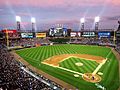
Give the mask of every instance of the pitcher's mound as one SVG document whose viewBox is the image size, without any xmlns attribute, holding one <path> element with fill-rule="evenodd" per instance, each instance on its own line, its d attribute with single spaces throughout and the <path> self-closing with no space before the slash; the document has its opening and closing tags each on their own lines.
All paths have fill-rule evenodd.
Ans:
<svg viewBox="0 0 120 90">
<path fill-rule="evenodd" d="M 96 83 L 96 82 L 100 82 L 101 81 L 101 77 L 100 76 L 96 74 L 97 75 L 92 75 L 92 73 L 86 73 L 82 76 L 83 78 L 83 79 L 89 82 Z"/>
<path fill-rule="evenodd" d="M 74 64 L 77 66 L 83 66 L 83 63 L 79 62 Z"/>
</svg>

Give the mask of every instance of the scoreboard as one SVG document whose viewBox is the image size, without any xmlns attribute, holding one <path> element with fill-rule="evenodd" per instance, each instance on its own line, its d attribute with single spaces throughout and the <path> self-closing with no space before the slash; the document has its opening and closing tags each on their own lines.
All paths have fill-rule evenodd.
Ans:
<svg viewBox="0 0 120 90">
<path fill-rule="evenodd" d="M 64 35 L 63 34 L 63 29 L 61 28 L 57 28 L 55 29 L 54 30 L 54 35 L 59 37 L 60 36 Z"/>
<path fill-rule="evenodd" d="M 49 31 L 49 36 L 53 36 L 57 37 L 66 36 L 68 35 L 67 28 L 50 28 Z"/>
</svg>

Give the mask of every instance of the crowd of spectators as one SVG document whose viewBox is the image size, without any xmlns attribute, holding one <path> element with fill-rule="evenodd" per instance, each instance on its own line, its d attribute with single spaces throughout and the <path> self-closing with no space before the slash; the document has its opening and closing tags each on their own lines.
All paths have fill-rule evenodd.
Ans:
<svg viewBox="0 0 120 90">
<path fill-rule="evenodd" d="M 8 33 L 9 38 L 19 38 L 19 34 L 17 33 Z"/>
<path fill-rule="evenodd" d="M 71 39 L 69 42 L 69 43 L 78 44 L 93 45 L 97 45 L 106 46 L 114 47 L 119 54 L 120 52 L 120 43 L 118 43 L 115 45 L 113 40 L 109 38 L 103 38 L 99 39 L 98 37 L 98 39 L 94 38 L 74 38 L 76 39 Z"/>
<path fill-rule="evenodd" d="M 115 49 L 116 49 L 116 50 L 120 55 L 120 43 L 118 43 Z"/>
<path fill-rule="evenodd" d="M 13 55 L 9 52 L 8 51 L 6 47 L 7 46 L 1 45 L 0 46 L 0 90 L 54 90 L 50 88 L 50 87 L 39 80 L 35 78 L 20 68 L 20 64 L 21 66 L 20 62 L 18 62 L 15 60 Z M 55 85 L 57 84 L 49 80 L 41 75 L 39 75 L 39 77 L 52 83 Z"/>
<path fill-rule="evenodd" d="M 21 43 L 18 45 L 25 47 L 32 46 L 36 45 L 35 44 L 33 39 L 21 39 L 19 42 Z"/>
<path fill-rule="evenodd" d="M 48 45 L 52 42 L 48 40 L 50 39 L 44 38 L 25 38 L 23 39 L 9 40 L 9 46 L 11 47 L 20 46 L 27 47 L 32 46 L 32 47 L 36 45 L 36 44 L 43 45 Z"/>
<path fill-rule="evenodd" d="M 108 38 L 100 38 L 102 39 L 96 38 L 77 38 L 79 39 L 75 38 L 77 39 L 71 39 L 69 43 L 83 44 L 92 45 L 104 45 L 113 46 L 114 44 L 113 40 L 112 40 Z"/>
<path fill-rule="evenodd" d="M 41 44 L 45 44 L 43 45 L 47 44 L 46 45 L 51 43 L 52 42 L 48 40 L 50 39 L 44 38 L 35 38 L 34 41 L 34 43 Z"/>
</svg>

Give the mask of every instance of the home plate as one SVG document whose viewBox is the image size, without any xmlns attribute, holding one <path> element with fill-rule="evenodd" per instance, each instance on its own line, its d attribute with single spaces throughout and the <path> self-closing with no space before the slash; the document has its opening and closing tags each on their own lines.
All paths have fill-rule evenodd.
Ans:
<svg viewBox="0 0 120 90">
<path fill-rule="evenodd" d="M 98 75 L 103 75 L 103 73 L 102 72 L 98 72 Z"/>
<path fill-rule="evenodd" d="M 79 62 L 74 64 L 77 66 L 83 66 L 83 63 Z"/>
<path fill-rule="evenodd" d="M 74 74 L 74 77 L 79 77 L 79 75 L 78 74 Z"/>
</svg>

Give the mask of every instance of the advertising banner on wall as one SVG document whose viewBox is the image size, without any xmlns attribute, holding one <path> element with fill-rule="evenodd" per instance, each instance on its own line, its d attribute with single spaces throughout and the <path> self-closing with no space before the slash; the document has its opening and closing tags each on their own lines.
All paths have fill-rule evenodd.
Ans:
<svg viewBox="0 0 120 90">
<path fill-rule="evenodd" d="M 38 38 L 42 38 L 46 37 L 46 33 L 36 33 L 36 37 Z"/>
<path fill-rule="evenodd" d="M 33 38 L 33 33 L 21 33 L 21 37 L 24 38 Z"/>
<path fill-rule="evenodd" d="M 71 32 L 70 35 L 72 37 L 80 37 L 81 36 L 81 32 Z"/>
<path fill-rule="evenodd" d="M 82 35 L 84 37 L 94 37 L 95 36 L 95 32 L 83 32 Z"/>
<path fill-rule="evenodd" d="M 98 37 L 109 37 L 107 38 L 111 37 L 111 33 L 109 32 L 98 32 Z"/>
<path fill-rule="evenodd" d="M 2 30 L 3 33 L 16 33 L 18 31 L 16 30 Z"/>
<path fill-rule="evenodd" d="M 76 37 L 77 33 L 75 32 L 71 32 L 70 35 L 72 37 Z"/>
<path fill-rule="evenodd" d="M 116 34 L 117 37 L 120 37 L 120 31 L 117 31 Z"/>
</svg>

